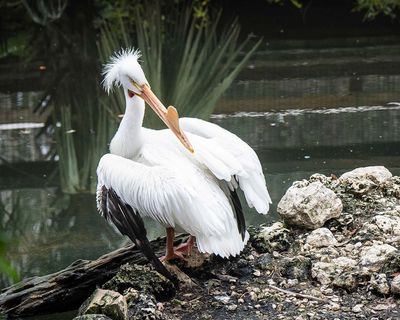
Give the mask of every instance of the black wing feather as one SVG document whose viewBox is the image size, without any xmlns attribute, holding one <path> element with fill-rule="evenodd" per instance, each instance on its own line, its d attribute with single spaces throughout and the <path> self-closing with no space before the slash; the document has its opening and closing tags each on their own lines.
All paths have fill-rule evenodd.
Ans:
<svg viewBox="0 0 400 320">
<path fill-rule="evenodd" d="M 238 230 L 242 237 L 242 240 L 244 240 L 246 231 L 246 225 L 243 211 L 241 203 L 237 193 L 236 190 L 230 190 L 230 197 L 235 211 L 235 215 L 237 222 Z"/>
<path fill-rule="evenodd" d="M 143 253 L 146 257 L 153 265 L 158 272 L 170 280 L 178 287 L 178 281 L 165 267 L 156 256 L 147 237 L 147 232 L 145 228 L 144 223 L 140 215 L 130 206 L 122 201 L 115 191 L 111 188 L 107 189 L 103 186 L 107 190 L 106 207 L 104 213 L 105 218 L 113 223 L 122 234 L 128 236 L 137 246 Z"/>
<path fill-rule="evenodd" d="M 107 197 L 108 192 L 107 188 L 103 185 L 101 188 L 100 196 L 99 194 L 98 197 L 98 209 L 99 207 L 104 218 L 108 221 L 109 221 L 109 219 L 107 207 Z"/>
</svg>

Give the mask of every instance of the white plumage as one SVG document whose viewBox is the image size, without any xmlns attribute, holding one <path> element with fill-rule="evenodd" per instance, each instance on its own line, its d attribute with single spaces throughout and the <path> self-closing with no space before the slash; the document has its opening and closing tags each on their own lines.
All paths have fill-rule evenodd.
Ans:
<svg viewBox="0 0 400 320">
<path fill-rule="evenodd" d="M 180 127 L 186 134 L 180 131 L 146 129 L 142 127 L 144 112 L 144 100 L 152 102 L 141 89 L 149 85 L 137 61 L 138 52 L 126 51 L 116 56 L 106 68 L 105 78 L 107 90 L 113 82 L 120 83 L 124 88 L 126 100 L 126 112 L 117 132 L 110 145 L 110 153 L 102 156 L 97 169 L 99 194 L 103 186 L 114 189 L 121 199 L 128 204 L 142 216 L 148 216 L 159 222 L 167 228 L 173 228 L 196 237 L 198 250 L 202 252 L 214 253 L 224 257 L 234 256 L 240 253 L 248 239 L 248 232 L 242 237 L 239 230 L 234 208 L 229 192 L 239 187 L 243 190 L 248 205 L 264 215 L 268 212 L 270 200 L 260 162 L 255 152 L 243 141 L 235 135 L 217 125 L 202 120 L 191 118 L 183 118 L 179 120 Z M 173 133 L 182 141 L 189 140 L 194 149 L 194 154 L 188 151 L 189 147 L 180 143 Z M 166 117 L 166 124 L 172 118 Z"/>
</svg>

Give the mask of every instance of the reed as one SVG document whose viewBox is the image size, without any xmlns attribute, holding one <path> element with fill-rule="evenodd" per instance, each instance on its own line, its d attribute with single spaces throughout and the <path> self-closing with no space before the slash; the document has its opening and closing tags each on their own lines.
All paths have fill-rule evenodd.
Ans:
<svg viewBox="0 0 400 320">
<path fill-rule="evenodd" d="M 109 26 L 103 27 L 98 47 L 103 62 L 107 61 L 108 57 L 121 48 L 134 45 L 142 51 L 141 64 L 153 90 L 166 105 L 174 105 L 182 116 L 196 117 L 207 119 L 213 111 L 218 100 L 231 84 L 260 44 L 261 40 L 253 42 L 249 36 L 244 41 L 239 40 L 240 27 L 236 19 L 230 24 L 222 25 L 220 11 L 208 19 L 194 18 L 192 6 L 169 8 L 167 12 L 163 13 L 158 2 L 145 2 L 145 5 L 136 7 L 135 26 L 129 26 L 120 20 L 118 33 L 113 32 Z M 124 95 L 120 92 L 112 97 L 111 108 L 114 112 L 122 112 L 121 108 L 124 104 Z M 145 120 L 146 126 L 160 126 L 158 118 L 152 113 L 147 113 Z M 131 34 L 126 30 L 135 30 L 135 35 Z"/>
</svg>

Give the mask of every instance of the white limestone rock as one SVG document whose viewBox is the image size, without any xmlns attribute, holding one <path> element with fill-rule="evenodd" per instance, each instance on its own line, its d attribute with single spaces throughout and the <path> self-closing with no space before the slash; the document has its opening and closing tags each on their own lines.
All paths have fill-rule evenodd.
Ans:
<svg viewBox="0 0 400 320">
<path fill-rule="evenodd" d="M 372 244 L 374 245 L 365 247 L 361 250 L 360 257 L 360 265 L 364 266 L 371 270 L 378 270 L 383 264 L 387 259 L 389 255 L 397 250 L 396 248 L 388 244 Z"/>
<path fill-rule="evenodd" d="M 371 280 L 370 278 L 370 283 L 373 289 L 374 289 L 380 293 L 385 295 L 389 294 L 390 290 L 390 288 L 389 283 L 388 283 L 386 274 L 380 273 L 382 274 L 376 274 L 372 275 Z"/>
<path fill-rule="evenodd" d="M 330 230 L 326 228 L 318 228 L 310 233 L 306 238 L 306 242 L 309 246 L 317 248 L 322 247 L 335 246 L 338 242 Z"/>
<path fill-rule="evenodd" d="M 366 179 L 371 181 L 377 184 L 381 184 L 385 182 L 392 177 L 391 172 L 383 166 L 369 166 L 367 167 L 363 167 L 352 170 L 341 175 L 339 179 L 343 181 L 354 180 L 361 180 Z"/>
<path fill-rule="evenodd" d="M 341 200 L 336 195 L 333 191 L 324 186 L 322 183 L 317 181 L 312 183 L 304 182 L 295 182 L 287 191 L 279 203 L 277 210 L 287 223 L 310 229 L 314 229 L 322 227 L 326 221 L 332 218 L 339 217 L 343 208 Z"/>
<path fill-rule="evenodd" d="M 400 294 L 400 275 L 396 275 L 393 279 L 390 285 L 391 285 L 391 292 L 395 294 Z"/>
<path fill-rule="evenodd" d="M 335 272 L 335 266 L 333 263 L 327 262 L 317 262 L 312 264 L 311 272 L 311 276 L 316 279 L 323 285 L 329 285 L 332 281 L 333 276 Z"/>
<path fill-rule="evenodd" d="M 81 315 L 74 318 L 72 319 L 75 320 L 113 320 L 113 319 L 107 316 L 100 314 L 84 314 L 86 315 Z"/>
<path fill-rule="evenodd" d="M 344 185 L 350 190 L 355 193 L 361 194 L 365 194 L 392 178 L 392 174 L 385 167 L 381 166 L 373 166 L 369 167 L 358 168 L 349 172 L 344 173 L 337 181 Z"/>
<path fill-rule="evenodd" d="M 335 264 L 337 268 L 341 268 L 343 270 L 348 270 L 356 266 L 357 266 L 357 261 L 351 258 L 350 258 L 343 256 L 344 257 L 339 257 L 335 259 L 331 260 L 333 261 L 331 262 Z"/>
<path fill-rule="evenodd" d="M 316 279 L 323 285 L 329 285 L 333 284 L 337 286 L 344 287 L 349 289 L 353 289 L 357 285 L 355 272 L 357 269 L 357 261 L 353 259 L 346 257 L 339 257 L 334 259 L 330 262 L 322 262 L 320 261 L 312 264 L 311 273 L 312 277 Z"/>
<path fill-rule="evenodd" d="M 259 237 L 263 238 L 266 241 L 268 241 L 274 238 L 278 234 L 282 233 L 284 231 L 289 231 L 283 226 L 285 225 L 281 222 L 276 222 L 270 226 L 263 226 L 259 232 Z"/>
<path fill-rule="evenodd" d="M 96 289 L 94 293 L 83 303 L 79 310 L 79 315 L 90 314 L 102 314 L 110 317 L 115 320 L 128 320 L 128 310 L 127 303 L 125 299 L 120 293 L 110 290 Z"/>
<path fill-rule="evenodd" d="M 352 309 L 352 312 L 357 313 L 359 313 L 363 311 L 363 304 L 359 304 L 355 305 Z"/>
<path fill-rule="evenodd" d="M 293 238 L 289 230 L 286 228 L 282 222 L 276 222 L 270 226 L 266 226 L 262 227 L 255 238 L 254 244 L 260 252 L 284 251 L 288 250 L 293 241 Z"/>
<path fill-rule="evenodd" d="M 400 236 L 400 217 L 396 216 L 378 215 L 371 219 L 373 223 L 377 225 L 377 226 L 383 234 L 384 236 L 389 235 Z"/>
</svg>

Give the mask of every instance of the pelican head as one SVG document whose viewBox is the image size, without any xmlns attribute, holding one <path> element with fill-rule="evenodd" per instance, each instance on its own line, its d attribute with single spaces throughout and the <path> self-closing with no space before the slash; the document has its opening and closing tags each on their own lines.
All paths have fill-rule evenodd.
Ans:
<svg viewBox="0 0 400 320">
<path fill-rule="evenodd" d="M 111 57 L 110 62 L 105 65 L 103 73 L 104 78 L 103 85 L 107 93 L 111 92 L 114 85 L 118 87 L 122 86 L 127 95 L 127 99 L 131 99 L 136 95 L 142 98 L 171 130 L 188 150 L 193 153 L 194 151 L 184 132 L 179 128 L 179 118 L 177 110 L 172 106 L 166 108 L 152 91 L 143 71 L 138 61 L 141 55 L 139 50 L 129 49 L 122 50 Z"/>
</svg>

